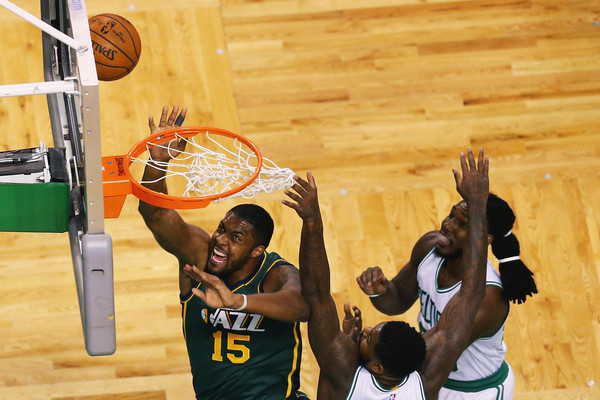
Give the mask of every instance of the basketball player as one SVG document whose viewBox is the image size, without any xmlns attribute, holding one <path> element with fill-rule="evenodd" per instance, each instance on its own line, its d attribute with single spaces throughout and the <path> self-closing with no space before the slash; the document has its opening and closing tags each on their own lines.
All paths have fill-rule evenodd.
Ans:
<svg viewBox="0 0 600 400">
<path fill-rule="evenodd" d="M 320 368 L 317 399 L 322 400 L 347 400 L 434 399 L 462 351 L 467 347 L 476 313 L 485 291 L 485 268 L 487 253 L 486 200 L 488 196 L 488 161 L 481 150 L 477 162 L 469 148 L 468 161 L 461 155 L 462 176 L 454 170 L 457 189 L 467 204 L 465 219 L 467 233 L 464 251 L 464 276 L 463 285 L 440 316 L 437 325 L 423 335 L 407 324 L 399 321 L 383 322 L 360 331 L 360 312 L 356 309 L 353 317 L 346 305 L 346 317 L 341 331 L 335 304 L 330 291 L 330 274 L 323 236 L 323 227 L 314 179 L 310 171 L 305 180 L 296 176 L 294 188 L 285 192 L 292 201 L 284 200 L 284 204 L 294 209 L 303 220 L 299 260 L 302 291 L 311 307 L 311 314 L 308 321 L 308 333 L 310 344 Z"/>
<path fill-rule="evenodd" d="M 259 206 L 248 204 L 238 205 L 227 212 L 212 235 L 199 227 L 186 223 L 175 210 L 161 208 L 139 201 L 139 211 L 160 246 L 176 257 L 179 263 L 179 282 L 184 334 L 191 366 L 194 390 L 198 399 L 248 399 L 275 400 L 304 398 L 298 394 L 301 353 L 301 339 L 298 321 L 307 321 L 310 308 L 301 293 L 298 270 L 275 253 L 266 251 L 274 229 L 273 221 L 268 213 Z M 183 108 L 178 117 L 179 107 L 175 106 L 170 114 L 167 106 L 163 109 L 158 128 L 150 115 L 149 124 L 152 134 L 182 124 L 187 110 Z M 144 185 L 157 192 L 168 193 L 163 179 L 164 171 L 154 168 L 150 161 L 144 170 Z M 169 150 L 156 146 L 149 150 L 152 160 L 166 162 L 178 156 L 186 144 L 173 140 Z M 212 286 L 200 283 L 202 278 L 221 282 L 224 289 L 220 294 Z"/>
<path fill-rule="evenodd" d="M 509 312 L 509 300 L 520 303 L 537 291 L 531 272 L 519 258 L 519 242 L 511 230 L 515 219 L 514 213 L 505 201 L 490 193 L 487 202 L 488 240 L 500 264 L 500 275 L 496 272 L 491 263 L 487 261 L 487 271 L 485 296 L 478 311 L 470 339 L 471 344 L 460 358 L 440 393 L 440 399 L 511 399 L 514 391 L 514 373 L 505 360 L 506 347 L 503 341 L 504 325 Z M 408 311 L 418 298 L 421 306 L 418 320 L 422 333 L 435 327 L 453 295 L 459 291 L 465 275 L 463 261 L 467 230 L 467 204 L 462 201 L 453 206 L 449 214 L 442 223 L 440 230 L 427 233 L 417 241 L 408 262 L 390 282 L 379 267 L 368 268 L 357 279 L 359 286 L 371 299 L 373 305 L 380 311 L 388 315 L 396 315 Z"/>
</svg>

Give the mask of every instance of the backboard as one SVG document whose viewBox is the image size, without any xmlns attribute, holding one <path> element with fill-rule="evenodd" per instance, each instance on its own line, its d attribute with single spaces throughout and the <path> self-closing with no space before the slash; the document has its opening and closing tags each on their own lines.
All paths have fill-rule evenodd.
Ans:
<svg viewBox="0 0 600 400">
<path fill-rule="evenodd" d="M 40 0 L 40 19 L 7 0 L 0 0 L 0 5 L 42 30 L 43 65 L 45 82 L 39 82 L 0 86 L 0 97 L 37 95 L 46 94 L 52 131 L 53 149 L 58 149 L 63 156 L 63 168 L 54 168 L 57 174 L 68 177 L 68 213 L 66 227 L 68 231 L 86 349 L 89 355 L 108 355 L 115 352 L 116 346 L 112 252 L 112 242 L 110 236 L 104 232 L 104 216 L 99 105 L 99 90 L 86 9 L 84 0 Z M 19 188 L 33 188 L 46 190 L 41 184 L 51 184 L 54 180 L 29 182 L 20 180 L 18 172 L 10 175 L 0 175 L 0 184 L 17 184 Z M 19 159 L 7 159 L 7 164 L 19 164 Z M 37 151 L 31 154 L 44 153 L 44 145 Z"/>
</svg>

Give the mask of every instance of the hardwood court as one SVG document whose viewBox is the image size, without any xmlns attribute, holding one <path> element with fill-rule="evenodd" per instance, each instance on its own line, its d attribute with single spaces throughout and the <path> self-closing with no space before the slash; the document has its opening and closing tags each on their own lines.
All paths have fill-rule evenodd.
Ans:
<svg viewBox="0 0 600 400">
<path fill-rule="evenodd" d="M 598 399 L 600 394 L 594 382 L 600 380 L 600 210 L 600 3 L 596 1 L 548 0 L 385 0 L 377 1 L 277 0 L 131 1 L 88 1 L 88 14 L 117 13 L 129 19 L 140 33 L 143 47 L 139 65 L 123 80 L 100 83 L 103 155 L 122 154 L 147 133 L 147 115 L 159 113 L 163 104 L 182 104 L 190 108 L 186 125 L 210 125 L 237 131 L 253 139 L 268 158 L 303 175 L 310 169 L 316 176 L 324 213 L 326 242 L 332 267 L 332 289 L 339 306 L 348 300 L 362 308 L 366 325 L 382 319 L 355 284 L 355 277 L 367 267 L 379 264 L 390 277 L 407 261 L 413 243 L 424 232 L 435 229 L 457 199 L 451 172 L 466 146 L 484 147 L 491 160 L 491 189 L 509 202 L 517 214 L 516 233 L 521 243 L 522 257 L 535 274 L 540 293 L 523 305 L 513 305 L 506 327 L 507 358 L 516 373 L 516 399 Z M 128 198 L 121 218 L 105 223 L 114 243 L 117 350 L 114 356 L 91 358 L 85 353 L 67 236 L 59 234 L 0 233 L 0 399 L 96 400 L 101 399 L 192 399 L 188 360 L 181 332 L 175 259 L 160 250 L 136 213 L 136 199 Z M 0 8 L 0 84 L 42 81 L 40 31 Z M 0 150 L 35 147 L 40 140 L 51 143 L 45 96 L 0 99 Z M 277 226 L 271 248 L 297 264 L 300 219 L 280 203 L 282 192 L 259 196 L 254 200 L 272 212 Z M 183 213 L 189 221 L 212 231 L 221 217 L 237 201 L 224 201 L 202 210 Z M 303 353 L 302 388 L 314 399 L 318 370 L 306 340 Z M 14 2 L 38 16 L 38 0 L 20 0 Z M 415 324 L 416 308 L 401 318 Z"/>
</svg>

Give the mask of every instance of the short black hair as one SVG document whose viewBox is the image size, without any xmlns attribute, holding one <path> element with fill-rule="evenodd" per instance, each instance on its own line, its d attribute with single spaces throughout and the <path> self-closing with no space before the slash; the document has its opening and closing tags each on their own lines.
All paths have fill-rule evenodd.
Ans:
<svg viewBox="0 0 600 400">
<path fill-rule="evenodd" d="M 274 224 L 273 220 L 268 212 L 260 206 L 253 204 L 241 204 L 232 208 L 230 212 L 237 216 L 241 219 L 249 223 L 254 227 L 253 231 L 256 241 L 255 245 L 268 247 L 274 231 Z"/>
<path fill-rule="evenodd" d="M 407 323 L 402 321 L 388 321 L 382 328 L 379 337 L 379 341 L 375 347 L 375 356 L 382 365 L 385 371 L 398 378 L 403 378 L 413 372 L 421 368 L 425 359 L 426 351 L 426 344 L 424 339 L 421 334 Z"/>
</svg>

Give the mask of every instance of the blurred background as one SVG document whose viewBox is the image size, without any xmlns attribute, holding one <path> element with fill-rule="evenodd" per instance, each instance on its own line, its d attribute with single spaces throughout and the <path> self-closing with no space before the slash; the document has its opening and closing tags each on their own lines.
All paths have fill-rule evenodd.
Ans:
<svg viewBox="0 0 600 400">
<path fill-rule="evenodd" d="M 515 399 L 600 399 L 595 383 L 600 377 L 600 315 L 599 311 L 600 229 L 600 2 L 591 0 L 351 0 L 195 0 L 145 1 L 87 0 L 88 15 L 118 13 L 136 26 L 142 41 L 141 60 L 133 72 L 120 80 L 100 83 L 102 155 L 122 155 L 148 133 L 148 114 L 159 115 L 163 105 L 188 106 L 186 125 L 214 126 L 239 132 L 254 141 L 266 157 L 304 177 L 309 169 L 316 177 L 325 223 L 325 239 L 332 269 L 332 290 L 341 314 L 344 301 L 360 306 L 367 325 L 387 318 L 374 309 L 354 281 L 365 268 L 378 264 L 390 278 L 404 265 L 417 238 L 438 226 L 458 199 L 450 169 L 458 167 L 459 153 L 469 147 L 484 147 L 490 158 L 490 189 L 508 201 L 518 217 L 514 230 L 520 241 L 523 260 L 535 274 L 539 294 L 522 305 L 513 305 L 506 324 L 507 359 L 516 374 Z M 101 399 L 192 399 L 193 393 L 181 323 L 176 259 L 159 248 L 137 212 L 137 200 L 130 195 L 120 217 L 104 222 L 113 241 L 117 350 L 112 356 L 89 357 L 85 350 L 67 235 L 0 232 L 0 399 L 96 400 Z M 0 85 L 43 81 L 41 31 L 0 7 Z M 0 98 L 0 151 L 53 144 L 45 96 Z M 253 201 L 270 211 L 277 227 L 270 248 L 297 265 L 301 220 L 280 202 L 284 193 L 259 194 Z M 225 212 L 240 200 L 225 200 L 202 209 L 182 212 L 186 220 L 212 233 Z M 305 338 L 301 388 L 314 399 L 318 369 Z M 14 0 L 15 4 L 39 17 L 38 0 Z M 398 319 L 416 324 L 417 307 Z"/>
</svg>

